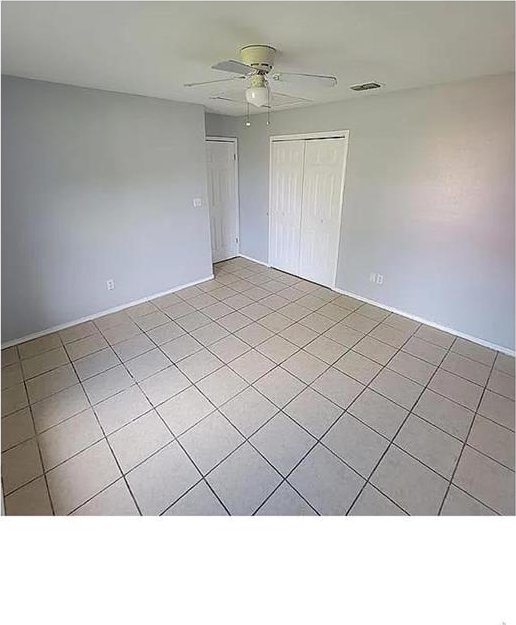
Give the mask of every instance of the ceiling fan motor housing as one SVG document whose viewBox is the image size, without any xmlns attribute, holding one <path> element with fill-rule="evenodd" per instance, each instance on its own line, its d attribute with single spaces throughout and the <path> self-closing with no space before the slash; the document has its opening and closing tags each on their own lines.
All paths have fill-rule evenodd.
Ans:
<svg viewBox="0 0 516 625">
<path fill-rule="evenodd" d="M 274 64 L 274 58 L 276 51 L 273 47 L 265 45 L 250 45 L 242 48 L 240 52 L 241 61 L 261 72 L 269 73 L 272 69 Z"/>
</svg>

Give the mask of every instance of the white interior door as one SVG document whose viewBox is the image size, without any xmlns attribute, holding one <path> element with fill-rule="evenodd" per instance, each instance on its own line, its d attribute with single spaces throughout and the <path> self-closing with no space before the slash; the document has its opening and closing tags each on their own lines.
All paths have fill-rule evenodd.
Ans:
<svg viewBox="0 0 516 625">
<path fill-rule="evenodd" d="M 236 142 L 230 141 L 207 139 L 208 194 L 209 203 L 213 262 L 218 262 L 236 256 L 238 252 L 238 200 L 236 191 L 237 187 Z"/>
<path fill-rule="evenodd" d="M 308 140 L 305 147 L 302 203 L 301 236 L 299 266 L 299 275 L 314 282 L 328 286 L 334 285 L 339 246 L 346 138 L 329 138 Z"/>
<path fill-rule="evenodd" d="M 269 261 L 272 266 L 290 273 L 297 274 L 299 270 L 299 258 L 301 223 L 302 192 L 303 184 L 303 165 L 305 145 L 305 141 L 280 141 L 272 143 L 271 152 L 271 179 L 270 202 Z"/>
</svg>

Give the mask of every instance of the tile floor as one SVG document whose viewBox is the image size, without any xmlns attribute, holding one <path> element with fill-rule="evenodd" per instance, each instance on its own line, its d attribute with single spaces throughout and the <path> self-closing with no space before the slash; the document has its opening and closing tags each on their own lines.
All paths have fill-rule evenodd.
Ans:
<svg viewBox="0 0 516 625">
<path fill-rule="evenodd" d="M 238 258 L 215 265 L 215 280 L 2 351 L 2 478 L 6 514 L 16 515 L 514 515 L 514 359 L 284 273 Z"/>
</svg>

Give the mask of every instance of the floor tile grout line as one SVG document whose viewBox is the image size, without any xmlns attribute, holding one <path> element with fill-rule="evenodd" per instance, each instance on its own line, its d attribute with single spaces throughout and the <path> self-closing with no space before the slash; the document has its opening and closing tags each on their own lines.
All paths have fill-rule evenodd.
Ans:
<svg viewBox="0 0 516 625">
<path fill-rule="evenodd" d="M 294 320 L 290 319 L 291 323 L 286 327 L 291 327 L 289 326 L 296 324 L 294 323 L 298 323 L 302 321 L 302 319 Z M 293 355 L 294 355 L 306 347 L 308 344 L 303 345 L 305 346 L 300 347 L 296 345 L 297 349 L 298 347 L 297 351 L 292 354 Z M 329 364 L 327 363 L 324 364 L 328 366 L 325 368 L 325 372 L 326 371 L 336 363 Z M 372 331 L 382 322 L 386 320 L 386 318 L 385 317 L 382 321 L 377 323 L 370 331 Z M 274 332 L 273 330 L 273 335 L 277 336 L 279 334 L 285 330 L 281 330 L 278 332 L 279 331 Z M 283 361 L 278 364 L 279 363 L 275 363 L 277 367 L 278 366 L 281 366 L 286 359 L 283 360 Z M 146 331 L 142 330 L 143 334 L 147 334 L 147 332 L 152 330 L 154 328 L 152 328 Z M 259 323 L 259 319 L 254 319 L 256 320 L 252 320 L 252 322 L 257 323 Z M 397 350 L 393 356 L 397 354 L 400 350 L 402 348 L 397 348 Z M 316 338 L 323 335 L 324 333 L 319 332 L 317 337 Z M 417 330 L 417 328 L 416 328 L 409 337 L 410 338 Z M 394 327 L 396 326 L 390 326 L 397 330 L 399 331 L 399 328 Z M 351 351 L 349 350 L 353 349 L 346 346 L 344 347 L 347 347 L 347 351 Z M 351 312 L 354 312 L 360 309 L 360 305 L 358 308 Z M 251 346 L 250 345 L 251 349 L 255 349 L 256 345 L 255 346 Z M 336 420 L 338 420 L 341 418 L 345 411 L 341 414 L 341 416 Z M 338 323 L 340 323 L 340 321 L 338 321 L 333 324 L 335 325 Z M 124 362 L 120 363 L 124 365 L 124 368 L 126 368 Z M 384 365 L 383 364 L 382 369 L 385 368 L 386 365 Z M 217 323 L 217 320 L 211 320 L 216 323 Z M 272 293 L 273 295 L 276 294 L 277 291 Z M 259 300 L 255 300 L 255 303 L 259 302 Z M 235 332 L 231 332 L 230 334 L 235 334 Z M 306 295 L 309 295 L 311 293 L 306 293 Z M 110 345 L 108 345 L 112 348 L 114 346 Z M 312 311 L 308 314 L 310 314 L 315 311 Z M 229 366 L 230 363 L 224 363 L 227 364 Z M 303 384 L 305 384 L 307 383 L 303 381 Z M 191 334 L 191 332 L 188 332 L 188 334 Z M 348 313 L 347 317 L 348 315 L 352 313 Z M 283 411 L 283 409 L 279 409 L 282 411 Z M 270 328 L 267 329 L 270 331 Z M 205 346 L 203 347 L 207 347 L 209 346 Z M 495 355 L 495 359 L 496 361 L 496 357 Z M 296 423 L 298 422 L 295 423 L 298 425 L 300 425 Z M 388 315 L 387 319 L 389 317 Z M 367 335 L 366 333 L 365 337 Z M 260 344 L 259 342 L 258 346 Z M 450 349 L 446 350 L 449 351 L 449 350 Z M 251 383 L 254 384 L 254 383 L 255 382 Z M 289 302 L 292 303 L 294 302 Z M 284 338 L 286 337 L 281 337 Z M 315 340 L 317 339 L 312 339 Z M 176 363 L 171 363 L 174 364 Z M 4 415 L 7 416 L 9 415 Z M 288 303 L 287 305 L 289 305 Z M 308 316 L 307 314 L 306 316 Z M 331 327 L 333 327 L 332 325 Z M 420 325 L 419 327 L 421 327 Z M 194 329 L 193 331 L 195 331 Z M 236 331 L 238 331 L 237 329 Z M 423 338 L 422 340 L 424 340 Z M 256 351 L 258 351 L 257 349 Z M 92 377 L 94 377 L 93 375 Z M 390 401 L 392 401 L 391 399 Z M 453 401 L 452 399 L 451 401 Z M 143 416 L 142 414 L 141 416 Z M 289 416 L 288 414 L 287 416 Z M 139 418 L 138 416 L 137 418 Z M 452 344 L 453 346 L 453 343 Z M 322 373 L 321 374 L 322 376 Z M 82 381 L 81 382 L 82 384 Z"/>
<path fill-rule="evenodd" d="M 437 514 L 440 516 L 447 496 L 449 492 L 457 471 L 459 464 L 461 460 L 468 441 L 470 435 L 473 428 L 478 411 L 487 388 L 488 383 L 494 367 L 495 357 L 491 366 L 489 375 L 484 388 L 477 403 L 470 426 L 469 427 L 461 449 L 459 454 L 458 459 L 451 476 L 446 490 L 445 497 L 441 503 L 441 505 Z"/>
<path fill-rule="evenodd" d="M 133 501 L 140 516 L 142 515 L 140 508 L 123 472 L 118 459 L 115 454 L 112 447 L 110 442 L 106 434 L 101 422 L 87 393 L 85 389 L 81 382 L 82 391 L 85 395 L 99 427 L 104 437 L 106 443 L 109 449 L 119 471 L 133 500 Z M 77 373 L 74 366 L 75 372 L 77 376 Z"/>
<path fill-rule="evenodd" d="M 349 508 L 346 514 L 350 512 L 361 495 L 367 485 L 370 481 L 385 456 L 391 447 L 395 439 L 407 421 L 413 409 L 429 385 L 438 370 L 438 367 L 432 375 L 425 386 L 424 385 L 417 398 L 413 403 L 410 409 L 404 408 L 407 410 L 407 414 L 395 432 L 389 444 L 374 466 L 368 478 L 367 479 Z M 390 360 L 386 363 L 385 368 L 388 364 L 396 354 L 394 354 Z M 407 338 L 404 344 L 409 341 L 413 334 L 408 338 Z M 379 375 L 382 372 L 380 371 L 371 382 Z M 377 486 L 376 488 L 383 494 L 384 494 Z M 450 345 L 447 351 L 452 347 Z M 355 398 L 355 401 L 359 398 Z"/>
</svg>

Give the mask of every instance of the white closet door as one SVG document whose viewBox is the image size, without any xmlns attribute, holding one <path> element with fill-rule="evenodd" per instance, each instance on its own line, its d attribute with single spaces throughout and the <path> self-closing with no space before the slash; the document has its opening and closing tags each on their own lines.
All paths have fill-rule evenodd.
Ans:
<svg viewBox="0 0 516 625">
<path fill-rule="evenodd" d="M 213 262 L 217 262 L 237 255 L 238 217 L 238 206 L 236 192 L 235 145 L 234 142 L 207 140 L 208 193 L 210 212 L 212 251 Z"/>
<path fill-rule="evenodd" d="M 271 158 L 271 176 L 269 252 L 269 261 L 271 265 L 279 269 L 295 274 L 299 273 L 299 259 L 303 174 L 303 165 L 305 145 L 305 141 L 276 141 L 272 143 Z"/>
<path fill-rule="evenodd" d="M 326 286 L 333 286 L 338 255 L 340 232 L 340 221 L 344 174 L 345 148 L 345 138 L 315 139 L 306 141 L 304 160 L 304 174 L 302 200 L 301 241 L 300 248 L 299 275 L 307 279 Z"/>
</svg>

